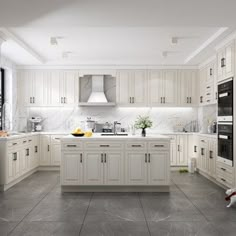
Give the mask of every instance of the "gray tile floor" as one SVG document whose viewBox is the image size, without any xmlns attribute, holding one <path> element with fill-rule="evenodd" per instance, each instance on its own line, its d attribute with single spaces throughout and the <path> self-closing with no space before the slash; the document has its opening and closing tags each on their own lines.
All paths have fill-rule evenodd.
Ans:
<svg viewBox="0 0 236 236">
<path fill-rule="evenodd" d="M 190 235 L 225 236 L 236 235 L 236 206 L 227 210 L 224 198 L 224 190 L 199 175 L 172 173 L 172 183 L 170 193 L 71 193 L 61 194 L 59 183 L 59 172 L 38 172 L 21 182 L 4 193 L 0 193 L 0 236 L 10 235 L 19 236 L 45 236 L 52 235 L 61 236 L 82 235 L 111 236 L 115 235 L 122 236 L 130 235 L 139 236 L 151 235 L 164 236 L 186 236 Z"/>
</svg>

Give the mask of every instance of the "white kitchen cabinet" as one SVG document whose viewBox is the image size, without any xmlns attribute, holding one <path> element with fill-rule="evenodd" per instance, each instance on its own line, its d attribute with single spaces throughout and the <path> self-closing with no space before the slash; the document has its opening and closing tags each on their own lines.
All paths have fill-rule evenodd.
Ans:
<svg viewBox="0 0 236 236">
<path fill-rule="evenodd" d="M 20 97 L 21 103 L 25 106 L 42 106 L 47 104 L 47 79 L 45 76 L 45 72 L 38 70 L 20 70 L 17 74 L 19 78 L 18 78 L 20 90 Z"/>
<path fill-rule="evenodd" d="M 21 149 L 20 158 L 20 165 L 22 174 L 25 174 L 30 168 L 30 161 L 29 159 L 30 153 L 29 149 L 30 150 L 28 146 L 24 146 L 22 150 Z"/>
<path fill-rule="evenodd" d="M 50 135 L 41 135 L 40 138 L 40 166 L 47 166 L 51 165 L 51 149 L 50 151 L 51 146 L 51 142 Z"/>
<path fill-rule="evenodd" d="M 106 151 L 108 152 L 104 153 L 104 184 L 109 185 L 120 185 L 124 184 L 124 156 L 123 152 L 117 151 Z"/>
<path fill-rule="evenodd" d="M 20 151 L 18 150 L 13 150 L 8 153 L 7 162 L 7 174 L 6 183 L 9 183 L 14 180 L 20 176 Z"/>
<path fill-rule="evenodd" d="M 117 103 L 122 106 L 146 106 L 147 102 L 146 97 L 147 96 L 146 92 L 147 86 L 146 71 L 144 70 L 119 70 L 117 74 Z"/>
<path fill-rule="evenodd" d="M 152 106 L 158 106 L 162 105 L 165 106 L 177 104 L 177 88 L 178 84 L 177 75 L 177 70 L 151 70 L 149 73 L 148 91 L 149 93 L 149 105 Z"/>
<path fill-rule="evenodd" d="M 233 41 L 229 43 L 222 48 L 217 52 L 217 74 L 218 82 L 220 82 L 224 80 L 234 76 L 235 64 L 234 66 L 235 60 L 235 42 L 233 39 Z"/>
<path fill-rule="evenodd" d="M 197 70 L 180 70 L 178 74 L 179 80 L 179 90 L 178 88 L 179 93 L 178 98 L 179 96 L 179 103 L 180 105 L 189 106 L 196 105 L 198 102 L 198 89 L 199 85 L 198 80 L 198 74 Z"/>
<path fill-rule="evenodd" d="M 215 139 L 211 139 L 209 140 L 208 149 L 208 156 L 209 154 L 208 159 L 209 157 L 208 162 L 208 175 L 212 177 L 212 178 L 216 178 L 216 166 L 217 150 L 217 140 Z"/>
<path fill-rule="evenodd" d="M 177 135 L 177 166 L 187 166 L 188 164 L 188 135 Z"/>
<path fill-rule="evenodd" d="M 169 170 L 165 168 L 162 167 L 170 165 L 169 160 L 169 153 L 167 152 L 154 152 L 150 151 L 148 154 L 148 164 L 149 162 L 148 169 L 148 184 L 151 185 L 166 185 L 169 178 Z"/>
<path fill-rule="evenodd" d="M 52 135 L 51 138 L 51 165 L 54 166 L 60 166 L 61 162 L 61 144 L 60 140 L 62 136 L 54 135 Z"/>
<path fill-rule="evenodd" d="M 126 180 L 127 184 L 132 185 L 143 185 L 147 184 L 147 153 L 145 152 L 137 152 L 134 150 L 131 152 L 127 151 L 126 154 L 126 160 L 127 174 L 127 178 Z"/>
<path fill-rule="evenodd" d="M 104 154 L 96 151 L 85 151 L 84 154 L 84 165 L 83 169 L 84 173 L 84 183 L 87 185 L 99 185 L 103 184 L 103 168 Z"/>
<path fill-rule="evenodd" d="M 177 166 L 177 139 L 176 135 L 167 135 L 171 137 L 170 148 L 170 165 L 173 166 Z"/>
<path fill-rule="evenodd" d="M 62 185 L 77 185 L 82 183 L 83 182 L 82 175 L 82 169 L 83 157 L 83 153 L 77 152 L 78 153 L 68 152 L 63 152 L 62 166 L 61 171 L 63 178 L 61 178 Z"/>
<path fill-rule="evenodd" d="M 199 147 L 200 151 L 198 161 L 198 167 L 202 172 L 207 173 L 208 171 L 208 162 L 209 164 L 208 157 L 208 142 L 207 138 L 203 137 L 199 137 Z"/>
</svg>

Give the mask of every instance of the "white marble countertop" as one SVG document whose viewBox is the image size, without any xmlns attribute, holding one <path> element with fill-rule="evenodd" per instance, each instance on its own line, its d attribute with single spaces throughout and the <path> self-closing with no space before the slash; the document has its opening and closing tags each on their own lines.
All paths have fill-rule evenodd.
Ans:
<svg viewBox="0 0 236 236">
<path fill-rule="evenodd" d="M 142 137 L 141 135 L 130 135 L 130 134 L 126 136 L 118 136 L 120 135 L 114 136 L 102 136 L 101 133 L 95 133 L 90 137 L 76 137 L 72 135 L 71 134 L 63 137 L 62 140 L 62 141 L 77 140 L 125 140 L 129 139 L 136 140 L 169 140 L 172 138 L 170 137 L 165 135 L 157 134 L 156 135 L 154 134 L 147 135 L 146 137 Z"/>
<path fill-rule="evenodd" d="M 68 137 L 69 136 L 73 138 L 75 136 L 69 135 L 67 134 L 70 132 L 62 131 L 56 131 L 58 132 L 52 131 L 47 131 L 43 132 L 29 132 L 25 133 L 17 132 L 12 132 L 12 135 L 5 137 L 0 137 L 0 141 L 15 140 L 13 139 L 24 138 L 30 136 L 42 134 L 40 135 L 64 135 Z M 161 137 L 165 137 L 169 135 L 198 135 L 213 138 L 217 138 L 217 134 L 208 134 L 193 132 L 158 132 L 156 133 L 147 133 L 147 137 L 145 138 L 154 138 L 158 136 Z M 93 137 L 99 138 L 97 137 L 107 138 L 116 138 L 114 139 L 123 138 L 131 138 L 131 137 L 135 139 L 139 138 L 143 138 L 140 134 L 125 136 L 101 136 L 100 134 L 96 133 L 94 133 L 92 137 L 95 138 Z"/>
</svg>

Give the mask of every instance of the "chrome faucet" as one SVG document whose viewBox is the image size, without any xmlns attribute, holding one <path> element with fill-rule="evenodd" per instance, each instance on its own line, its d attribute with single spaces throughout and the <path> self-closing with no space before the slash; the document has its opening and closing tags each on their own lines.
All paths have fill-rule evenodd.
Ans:
<svg viewBox="0 0 236 236">
<path fill-rule="evenodd" d="M 115 126 L 122 124 L 116 121 L 114 121 L 113 132 L 115 134 L 117 134 L 117 127 Z"/>
</svg>

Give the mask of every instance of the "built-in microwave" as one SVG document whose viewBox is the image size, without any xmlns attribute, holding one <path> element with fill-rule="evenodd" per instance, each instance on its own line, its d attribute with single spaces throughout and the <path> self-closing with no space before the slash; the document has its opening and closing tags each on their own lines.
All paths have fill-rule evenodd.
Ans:
<svg viewBox="0 0 236 236">
<path fill-rule="evenodd" d="M 218 85 L 218 121 L 221 122 L 233 122 L 233 80 L 232 78 L 225 82 L 224 82 Z"/>
</svg>

